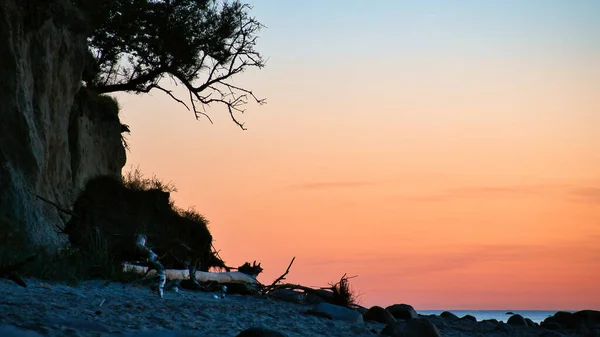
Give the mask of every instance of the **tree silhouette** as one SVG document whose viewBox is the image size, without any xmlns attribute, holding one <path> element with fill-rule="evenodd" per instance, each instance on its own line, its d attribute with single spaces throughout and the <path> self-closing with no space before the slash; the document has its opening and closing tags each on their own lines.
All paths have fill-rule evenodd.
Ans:
<svg viewBox="0 0 600 337">
<path fill-rule="evenodd" d="M 244 125 L 236 118 L 236 114 L 244 112 L 244 106 L 250 99 L 262 105 L 266 100 L 257 98 L 251 90 L 236 85 L 231 81 L 234 76 L 249 68 L 263 68 L 266 62 L 256 49 L 257 35 L 263 25 L 249 15 L 250 6 L 237 1 L 232 2 L 213 0 L 72 0 L 85 13 L 93 29 L 88 39 L 91 65 L 83 74 L 84 86 L 99 93 L 121 92 L 146 93 L 154 89 L 162 91 L 194 113 L 197 120 L 201 115 L 212 121 L 206 113 L 206 107 L 214 103 L 225 105 L 233 121 L 244 130 Z M 171 79 L 175 85 L 183 85 L 190 95 L 183 99 L 161 84 L 163 79 Z"/>
</svg>

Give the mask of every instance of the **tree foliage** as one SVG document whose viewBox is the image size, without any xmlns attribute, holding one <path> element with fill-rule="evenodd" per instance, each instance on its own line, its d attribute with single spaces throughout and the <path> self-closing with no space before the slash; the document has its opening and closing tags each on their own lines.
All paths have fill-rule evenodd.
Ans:
<svg viewBox="0 0 600 337">
<path fill-rule="evenodd" d="M 226 106 L 233 121 L 243 129 L 243 124 L 236 119 L 236 114 L 244 112 L 244 106 L 250 99 L 262 105 L 265 101 L 256 97 L 251 90 L 236 85 L 231 81 L 234 76 L 249 68 L 264 68 L 265 60 L 256 49 L 257 35 L 263 25 L 249 14 L 251 7 L 236 0 L 232 2 L 215 0 L 71 0 L 85 12 L 92 27 L 92 32 L 88 40 L 92 67 L 88 67 L 83 79 L 86 87 L 100 93 L 122 91 L 138 93 L 146 93 L 154 89 L 162 91 L 194 113 L 196 118 L 204 115 L 210 120 L 205 108 L 215 102 Z M 164 86 L 164 79 L 171 79 L 175 85 L 183 85 L 190 95 L 181 99 L 170 89 Z"/>
</svg>

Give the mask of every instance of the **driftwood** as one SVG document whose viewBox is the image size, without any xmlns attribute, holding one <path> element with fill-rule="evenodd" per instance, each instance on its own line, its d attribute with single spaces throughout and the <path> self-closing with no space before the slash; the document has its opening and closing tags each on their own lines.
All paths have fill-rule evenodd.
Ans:
<svg viewBox="0 0 600 337">
<path fill-rule="evenodd" d="M 238 283 L 259 284 L 256 278 L 241 272 L 208 272 L 196 271 L 196 280 L 201 283 L 206 282 L 229 283 Z M 167 279 L 174 280 L 189 280 L 189 270 L 175 269 L 165 269 L 164 272 Z M 156 270 L 152 270 L 148 271 L 148 267 L 131 264 L 124 264 L 124 271 L 133 272 L 139 274 L 153 276 L 151 275 L 156 275 Z"/>
</svg>

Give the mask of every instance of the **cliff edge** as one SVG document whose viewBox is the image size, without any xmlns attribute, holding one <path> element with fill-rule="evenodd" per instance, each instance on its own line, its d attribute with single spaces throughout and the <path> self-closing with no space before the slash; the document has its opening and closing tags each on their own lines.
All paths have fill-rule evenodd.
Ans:
<svg viewBox="0 0 600 337">
<path fill-rule="evenodd" d="M 57 228 L 63 226 L 70 216 L 41 198 L 46 199 L 68 209 L 89 179 L 99 175 L 120 175 L 127 157 L 121 139 L 121 124 L 119 120 L 117 103 L 110 97 L 96 95 L 81 88 L 81 80 L 87 48 L 86 39 L 86 23 L 81 14 L 66 0 L 6 0 L 0 3 L 0 244 L 25 250 L 39 246 L 57 247 L 66 241 L 66 236 L 58 233 Z"/>
</svg>

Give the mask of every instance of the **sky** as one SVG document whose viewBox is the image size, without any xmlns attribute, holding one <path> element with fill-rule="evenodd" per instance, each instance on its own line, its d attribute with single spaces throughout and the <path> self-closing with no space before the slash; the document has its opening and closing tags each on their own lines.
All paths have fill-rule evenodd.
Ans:
<svg viewBox="0 0 600 337">
<path fill-rule="evenodd" d="M 248 127 L 244 132 L 232 122 L 224 109 L 214 106 L 208 110 L 214 124 L 205 119 L 195 120 L 194 115 L 159 91 L 144 95 L 118 94 L 122 122 L 130 126 L 128 159 L 124 172 L 138 167 L 148 178 L 153 175 L 178 187 L 172 197 L 179 207 L 193 207 L 208 218 L 215 245 L 228 265 L 237 266 L 256 259 L 265 268 L 258 280 L 268 284 L 284 272 L 292 257 L 297 257 L 285 281 L 310 286 L 326 286 L 347 274 L 362 306 L 408 303 L 418 310 L 437 309 L 600 309 L 600 164 L 600 12 L 599 0 L 407 1 L 282 1 L 250 0 L 253 15 L 264 25 L 257 48 L 268 60 L 264 70 L 249 70 L 235 78 L 236 83 L 267 99 L 267 105 L 248 104 L 246 113 L 237 117 Z"/>
</svg>

